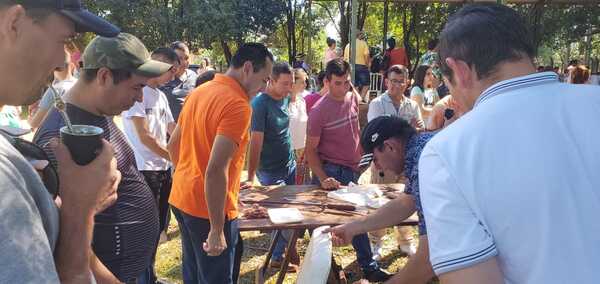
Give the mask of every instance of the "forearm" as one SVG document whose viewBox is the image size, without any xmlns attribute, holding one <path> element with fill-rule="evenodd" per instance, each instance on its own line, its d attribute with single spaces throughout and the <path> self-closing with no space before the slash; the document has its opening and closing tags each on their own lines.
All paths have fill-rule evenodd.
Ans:
<svg viewBox="0 0 600 284">
<path fill-rule="evenodd" d="M 92 251 L 91 254 L 91 269 L 95 279 L 98 284 L 118 284 L 122 282 L 114 276 L 112 272 L 102 263 Z"/>
<path fill-rule="evenodd" d="M 397 225 L 413 214 L 415 210 L 414 200 L 409 195 L 403 195 L 390 201 L 379 209 L 358 221 L 356 227 L 360 229 L 359 233 L 363 233 L 395 226 Z"/>
<path fill-rule="evenodd" d="M 328 177 L 323 168 L 322 162 L 318 155 L 317 151 L 315 148 L 311 148 L 307 147 L 305 151 L 305 155 L 311 170 L 321 181 L 327 178 Z"/>
<path fill-rule="evenodd" d="M 394 275 L 394 277 L 387 281 L 386 284 L 413 284 L 426 283 L 434 277 L 434 274 L 429 259 L 427 236 L 419 236 L 419 246 L 414 256 L 409 258 L 404 267 Z"/>
<path fill-rule="evenodd" d="M 228 177 L 226 171 L 211 170 L 207 170 L 205 188 L 206 201 L 208 209 L 210 225 L 211 225 L 211 230 L 215 230 L 219 231 L 222 230 L 225 222 L 225 213 L 224 211 Z"/>
<path fill-rule="evenodd" d="M 254 181 L 254 177 L 255 177 L 259 162 L 260 162 L 260 148 L 253 145 L 251 145 L 249 153 L 248 170 L 248 180 L 250 181 Z"/>
<path fill-rule="evenodd" d="M 172 160 L 171 159 L 169 152 L 166 147 L 161 146 L 156 140 L 155 138 L 148 135 L 147 135 L 140 137 L 140 142 L 149 149 L 149 150 L 163 158 L 168 160 Z"/>
<path fill-rule="evenodd" d="M 176 168 L 177 167 L 179 151 L 180 147 L 179 142 L 179 137 L 175 136 L 170 137 L 172 138 L 171 139 L 168 144 L 167 147 L 169 153 L 170 159 L 172 163 L 174 168 Z"/>
<path fill-rule="evenodd" d="M 55 255 L 56 264 L 61 283 L 91 283 L 90 258 L 90 254 L 94 220 L 93 211 L 89 210 L 86 214 L 82 214 L 82 210 L 74 208 L 71 206 L 63 204 L 60 213 L 60 233 Z"/>
</svg>

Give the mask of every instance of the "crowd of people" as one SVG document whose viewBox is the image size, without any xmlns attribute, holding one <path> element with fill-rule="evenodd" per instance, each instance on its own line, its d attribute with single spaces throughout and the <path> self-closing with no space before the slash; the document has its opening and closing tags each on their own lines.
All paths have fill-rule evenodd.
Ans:
<svg viewBox="0 0 600 284">
<path fill-rule="evenodd" d="M 352 244 L 364 282 L 425 283 L 437 275 L 442 283 L 580 283 L 594 281 L 600 228 L 593 214 L 600 206 L 600 178 L 592 173 L 600 166 L 597 134 L 587 126 L 598 119 L 600 88 L 589 85 L 589 69 L 575 61 L 566 69 L 565 84 L 553 68 L 536 70 L 534 45 L 522 19 L 512 8 L 495 4 L 467 5 L 450 18 L 438 40 L 432 40 L 411 77 L 407 53 L 391 37 L 379 64 L 386 91 L 369 101 L 370 69 L 374 63 L 363 33 L 357 34 L 356 79 L 352 83 L 348 46 L 342 56 L 337 50 L 335 40 L 327 39 L 323 72 L 316 74 L 317 89 L 309 88 L 309 69 L 301 56 L 294 65 L 278 61 L 262 43 L 245 43 L 237 49 L 226 72 L 217 73 L 206 59 L 197 73 L 190 69 L 190 49 L 181 41 L 150 51 L 136 38 L 84 9 L 80 2 L 0 0 L 0 79 L 5 87 L 0 93 L 0 106 L 33 105 L 29 122 L 36 132 L 31 143 L 19 138 L 21 125 L 13 110 L 1 117 L 6 123 L 0 139 L 0 210 L 5 217 L 0 225 L 1 283 L 161 283 L 153 270 L 158 246 L 165 238 L 172 210 L 181 234 L 183 283 L 237 283 L 244 246 L 239 230 L 239 192 L 260 185 L 314 184 L 328 190 L 358 182 L 360 175 L 370 169 L 372 184 L 405 183 L 405 192 L 368 216 L 327 229 L 335 246 Z M 94 126 L 102 130 L 102 147 L 89 165 L 76 164 L 60 138 L 66 115 L 72 124 Z M 419 218 L 417 242 L 407 228 L 397 227 L 398 248 L 409 256 L 407 263 L 393 275 L 380 267 L 384 230 L 395 226 L 416 212 Z M 285 251 L 292 231 L 283 231 L 275 245 L 270 266 L 281 267 L 285 253 L 291 257 L 290 271 L 297 270 L 300 258 L 296 249 Z M 78 32 L 97 33 L 82 53 L 64 45 Z M 362 128 L 359 122 L 360 105 L 368 101 L 367 124 Z M 121 116 L 122 128 L 115 123 L 115 116 Z M 247 180 L 241 179 L 247 161 Z"/>
</svg>

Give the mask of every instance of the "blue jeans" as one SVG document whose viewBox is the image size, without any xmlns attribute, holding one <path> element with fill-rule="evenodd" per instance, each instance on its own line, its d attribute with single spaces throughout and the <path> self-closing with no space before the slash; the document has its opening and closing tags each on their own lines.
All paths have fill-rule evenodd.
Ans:
<svg viewBox="0 0 600 284">
<path fill-rule="evenodd" d="M 216 284 L 220 283 L 229 284 L 233 284 L 234 270 L 234 262 L 239 233 L 237 219 L 231 220 L 226 220 L 224 227 L 224 234 L 227 245 L 227 249 L 223 251 L 221 255 L 217 256 L 208 256 L 203 248 L 203 244 L 207 239 L 210 228 L 209 220 L 192 216 L 187 214 L 172 206 L 172 210 L 178 222 L 181 235 L 182 249 L 182 269 L 183 279 L 185 284 Z"/>
<path fill-rule="evenodd" d="M 258 170 L 256 174 L 258 178 L 260 183 L 265 186 L 272 185 L 277 185 L 281 184 L 290 185 L 295 185 L 296 169 L 296 164 L 294 160 L 292 165 L 285 169 L 278 171 L 264 171 Z M 287 245 L 288 240 L 290 239 L 292 234 L 292 230 L 283 230 L 281 236 L 278 240 L 273 251 L 272 260 L 275 261 L 281 261 L 283 258 L 283 254 Z M 274 238 L 276 232 L 273 232 L 271 237 Z"/>
<path fill-rule="evenodd" d="M 356 235 L 352 241 L 352 245 L 355 249 L 358 262 L 363 271 L 369 271 L 380 268 L 379 267 L 378 263 L 374 260 L 368 235 L 364 234 Z M 334 178 L 343 185 L 348 185 L 350 182 L 357 183 L 359 176 L 353 169 L 345 166 L 324 162 L 323 165 L 323 169 L 328 176 Z M 316 175 L 313 179 L 313 184 L 320 185 L 320 181 Z"/>
</svg>

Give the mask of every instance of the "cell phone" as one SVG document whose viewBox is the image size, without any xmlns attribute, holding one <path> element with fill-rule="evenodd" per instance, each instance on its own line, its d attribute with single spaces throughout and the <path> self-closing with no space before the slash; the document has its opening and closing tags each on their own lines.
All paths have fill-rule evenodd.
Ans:
<svg viewBox="0 0 600 284">
<path fill-rule="evenodd" d="M 449 108 L 446 108 L 444 112 L 444 116 L 446 120 L 450 120 L 454 115 L 455 113 L 453 109 Z"/>
</svg>

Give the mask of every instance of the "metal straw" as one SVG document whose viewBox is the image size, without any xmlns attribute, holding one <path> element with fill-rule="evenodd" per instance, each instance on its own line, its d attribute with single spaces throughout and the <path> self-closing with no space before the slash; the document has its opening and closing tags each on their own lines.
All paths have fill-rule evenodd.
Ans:
<svg viewBox="0 0 600 284">
<path fill-rule="evenodd" d="M 50 84 L 48 87 L 51 90 L 53 94 L 54 104 L 57 109 L 63 118 L 64 121 L 70 133 L 74 133 L 73 129 L 72 124 L 66 112 L 66 105 L 62 99 L 61 99 L 60 95 L 56 89 Z"/>
</svg>

